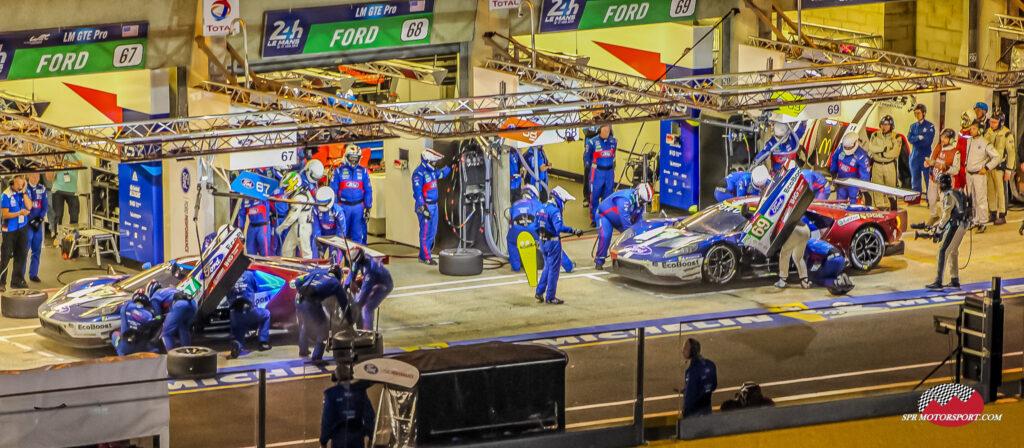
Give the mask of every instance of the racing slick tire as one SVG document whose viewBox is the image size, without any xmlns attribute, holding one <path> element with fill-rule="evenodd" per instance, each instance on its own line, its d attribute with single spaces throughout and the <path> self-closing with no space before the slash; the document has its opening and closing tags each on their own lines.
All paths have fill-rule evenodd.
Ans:
<svg viewBox="0 0 1024 448">
<path fill-rule="evenodd" d="M 211 377 L 217 374 L 217 352 L 207 347 L 195 346 L 185 346 L 172 349 L 167 352 L 167 366 L 168 376 L 174 378 L 190 379 Z"/>
<path fill-rule="evenodd" d="M 861 271 L 868 271 L 879 264 L 885 252 L 885 240 L 880 230 L 873 226 L 861 227 L 856 231 L 850 241 L 849 256 L 850 265 Z"/>
<path fill-rule="evenodd" d="M 0 312 L 4 317 L 25 319 L 30 318 L 34 319 L 38 317 L 38 309 L 41 304 L 47 300 L 48 294 L 39 290 L 27 289 L 16 289 L 5 292 L 0 296 Z"/>
<path fill-rule="evenodd" d="M 464 249 L 445 249 L 440 251 L 439 256 L 439 273 L 451 276 L 472 276 L 481 274 L 483 269 L 483 256 L 480 250 L 472 248 L 466 248 Z"/>
<path fill-rule="evenodd" d="M 711 247 L 704 258 L 701 269 L 703 278 L 706 283 L 715 284 L 726 284 L 737 276 L 739 265 L 739 257 L 737 251 L 728 245 L 722 244 L 718 244 Z"/>
</svg>

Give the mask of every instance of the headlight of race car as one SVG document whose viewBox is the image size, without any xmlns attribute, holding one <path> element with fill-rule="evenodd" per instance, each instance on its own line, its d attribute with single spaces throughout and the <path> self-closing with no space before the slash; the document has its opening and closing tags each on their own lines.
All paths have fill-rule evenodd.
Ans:
<svg viewBox="0 0 1024 448">
<path fill-rule="evenodd" d="M 665 257 L 669 258 L 692 254 L 698 250 L 699 244 L 695 242 L 685 245 L 671 250 L 665 253 Z"/>
<path fill-rule="evenodd" d="M 632 238 L 636 235 L 633 228 L 629 228 L 622 232 L 613 246 L 619 246 L 622 242 Z"/>
<path fill-rule="evenodd" d="M 83 316 L 87 316 L 94 317 L 104 316 L 118 313 L 120 305 L 120 303 L 111 303 L 98 308 L 95 308 L 83 314 Z"/>
</svg>

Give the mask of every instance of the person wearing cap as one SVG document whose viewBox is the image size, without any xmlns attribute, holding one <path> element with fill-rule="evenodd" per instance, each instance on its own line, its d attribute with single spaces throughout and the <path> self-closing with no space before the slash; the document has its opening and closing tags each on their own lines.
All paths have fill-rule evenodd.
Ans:
<svg viewBox="0 0 1024 448">
<path fill-rule="evenodd" d="M 806 128 L 804 123 L 799 124 L 795 132 L 788 124 L 781 122 L 775 122 L 773 126 L 773 136 L 767 140 L 764 147 L 758 154 L 755 159 L 762 160 L 771 157 L 771 172 L 775 174 L 785 169 L 786 163 L 797 158 L 797 154 L 800 145 L 799 140 Z"/>
<path fill-rule="evenodd" d="M 316 211 L 314 212 L 319 231 L 319 235 L 324 237 L 335 236 L 346 237 L 347 222 L 345 210 L 340 205 L 335 202 L 335 188 L 324 186 L 317 189 L 316 194 L 316 200 L 318 204 Z M 325 252 L 323 255 L 332 258 L 329 253 L 333 246 L 324 246 Z"/>
<path fill-rule="evenodd" d="M 973 224 L 981 226 L 977 232 L 984 232 L 984 225 L 989 223 L 987 191 L 988 191 L 988 171 L 996 168 L 1000 162 L 1000 158 L 994 147 L 984 137 L 981 133 L 981 124 L 975 121 L 970 124 L 969 128 L 971 135 L 967 143 L 965 167 L 967 174 L 967 194 L 972 197 L 974 211 L 973 216 Z"/>
<path fill-rule="evenodd" d="M 597 213 L 598 207 L 603 200 L 614 192 L 615 184 L 615 171 L 617 147 L 617 139 L 613 136 L 611 125 L 601 125 L 598 134 L 585 142 L 585 149 L 583 157 L 585 165 L 585 170 L 589 171 L 590 210 L 592 226 L 596 226 Z"/>
<path fill-rule="evenodd" d="M 367 222 L 373 202 L 373 198 L 371 182 L 367 168 L 359 165 L 361 150 L 354 145 L 350 145 L 345 152 L 345 161 L 333 171 L 330 184 L 331 189 L 335 192 L 336 202 L 344 212 L 344 228 L 340 234 L 360 244 L 366 244 L 367 238 Z"/>
<path fill-rule="evenodd" d="M 894 118 L 890 115 L 885 115 L 880 121 L 878 131 L 868 136 L 867 127 L 861 127 L 858 136 L 862 142 L 866 142 L 865 149 L 871 160 L 870 181 L 877 184 L 893 187 L 898 186 L 898 181 L 896 164 L 902 147 L 900 139 L 894 131 Z M 891 201 L 885 194 L 877 192 L 871 192 L 872 205 L 879 210 L 896 209 L 895 200 Z"/>
<path fill-rule="evenodd" d="M 374 319 L 375 311 L 394 288 L 392 276 L 389 271 L 381 261 L 368 256 L 361 247 L 353 247 L 347 254 L 351 267 L 349 274 L 343 285 L 353 291 L 355 304 L 359 307 L 359 325 L 362 330 L 373 330 L 375 326 Z M 363 279 L 356 290 L 355 288 L 357 275 Z"/>
<path fill-rule="evenodd" d="M 926 159 L 924 163 L 930 170 L 931 182 L 928 183 L 927 192 L 927 198 L 929 209 L 929 217 L 927 221 L 911 225 L 912 229 L 922 230 L 932 226 L 940 219 L 940 192 L 937 183 L 940 176 L 945 174 L 955 178 L 960 174 L 962 165 L 960 152 L 957 147 L 960 139 L 956 132 L 950 128 L 946 128 L 939 134 L 939 141 L 932 153 L 930 158 Z"/>
<path fill-rule="evenodd" d="M 576 199 L 560 186 L 551 190 L 551 199 L 537 212 L 537 218 L 539 223 L 538 232 L 545 264 L 535 292 L 535 298 L 540 302 L 551 304 L 560 304 L 565 303 L 556 297 L 557 284 L 560 270 L 559 260 L 562 256 L 563 252 L 560 238 L 562 233 L 572 233 L 578 237 L 582 235 L 582 230 L 569 227 L 564 224 L 562 215 L 566 201 L 576 200 Z"/>
<path fill-rule="evenodd" d="M 653 199 L 653 189 L 649 184 L 643 183 L 632 189 L 620 190 L 607 197 L 598 207 L 597 221 L 599 234 L 595 262 L 596 269 L 603 270 L 614 230 L 622 232 L 642 218 L 646 205 Z"/>
<path fill-rule="evenodd" d="M 923 192 L 927 190 L 929 177 L 928 170 L 924 163 L 932 153 L 934 140 L 936 132 L 934 124 L 926 119 L 927 107 L 923 104 L 918 104 L 913 111 L 917 121 L 911 124 L 907 138 L 912 148 L 909 163 L 911 178 L 911 187 L 914 191 Z"/>
<path fill-rule="evenodd" d="M 984 135 L 985 139 L 991 144 L 1000 158 L 1000 163 L 993 169 L 988 172 L 987 195 L 988 201 L 989 219 L 996 225 L 1002 225 L 1006 223 L 1006 194 L 1005 183 L 1011 181 L 1013 172 L 1017 166 L 1017 149 L 1014 134 L 1006 127 L 1006 114 L 997 110 L 988 121 L 988 130 Z"/>
<path fill-rule="evenodd" d="M 418 257 L 421 262 L 430 265 L 438 264 L 432 257 L 431 253 L 437 231 L 438 221 L 438 209 L 437 202 L 439 198 L 437 181 L 448 176 L 451 172 L 451 167 L 445 166 L 439 167 L 443 156 L 432 149 L 425 149 L 421 154 L 422 163 L 413 171 L 412 178 L 413 195 L 420 228 L 419 236 L 420 246 Z"/>
<path fill-rule="evenodd" d="M 868 181 L 870 177 L 869 157 L 865 151 L 860 147 L 858 135 L 854 132 L 847 132 L 841 142 L 841 147 L 834 151 L 830 164 L 830 171 L 835 179 L 859 179 L 863 181 Z M 859 189 L 851 186 L 836 186 L 836 200 L 848 200 L 851 204 L 856 203 Z"/>
<path fill-rule="evenodd" d="M 977 123 L 979 126 L 979 131 L 980 135 L 985 135 L 989 128 L 989 120 L 987 116 L 989 109 L 988 105 L 984 102 L 977 102 L 974 107 L 973 111 L 975 116 L 972 123 Z"/>
</svg>

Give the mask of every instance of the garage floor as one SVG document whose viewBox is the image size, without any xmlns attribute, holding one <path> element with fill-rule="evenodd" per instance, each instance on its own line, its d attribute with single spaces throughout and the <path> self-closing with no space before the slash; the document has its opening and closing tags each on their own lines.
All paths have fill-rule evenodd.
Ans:
<svg viewBox="0 0 1024 448">
<path fill-rule="evenodd" d="M 537 304 L 523 274 L 514 274 L 506 267 L 485 271 L 482 276 L 465 278 L 441 276 L 434 267 L 419 263 L 413 258 L 393 258 L 390 266 L 397 288 L 379 309 L 381 325 L 388 349 L 439 346 L 444 343 L 645 320 L 753 308 L 766 308 L 827 297 L 824 289 L 775 289 L 771 280 L 741 281 L 721 290 L 699 285 L 680 287 L 656 287 L 632 282 L 593 268 L 591 254 L 596 240 L 593 232 L 578 238 L 564 239 L 565 250 L 578 266 L 572 274 L 562 274 L 558 296 L 567 302 L 560 306 Z M 964 240 L 961 252 L 962 265 L 971 255 L 969 266 L 961 273 L 963 283 L 986 281 L 996 274 L 1007 278 L 1024 277 L 1024 238 L 1016 234 L 1023 214 L 1018 210 L 1009 215 L 1010 224 L 990 228 L 988 232 Z M 113 355 L 113 350 L 83 351 L 64 348 L 33 333 L 38 321 L 0 318 L 0 370 L 30 368 L 48 364 Z M 871 274 L 855 275 L 855 296 L 919 289 L 934 279 L 936 245 L 929 241 L 915 241 L 909 236 L 905 255 L 888 257 Z M 294 336 L 276 332 L 272 351 L 250 353 L 237 360 L 221 359 L 221 367 L 294 359 L 297 353 Z M 64 261 L 54 247 L 45 249 L 41 289 L 58 289 L 57 274 L 68 269 L 97 268 L 91 260 Z M 586 225 L 586 211 L 579 202 L 568 205 L 571 225 Z M 381 243 L 372 247 L 397 255 L 415 256 L 415 248 Z M 204 344 L 226 352 L 226 333 L 199 340 Z M 928 211 L 923 205 L 909 207 L 911 222 L 921 221 Z M 63 282 L 101 272 L 77 271 L 64 274 Z M 579 187 L 570 185 L 571 192 L 578 193 Z"/>
</svg>

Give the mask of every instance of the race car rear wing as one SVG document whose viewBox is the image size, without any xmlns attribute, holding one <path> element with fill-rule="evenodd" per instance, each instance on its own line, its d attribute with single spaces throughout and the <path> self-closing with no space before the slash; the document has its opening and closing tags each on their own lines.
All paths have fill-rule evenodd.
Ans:
<svg viewBox="0 0 1024 448">
<path fill-rule="evenodd" d="M 854 187 L 863 190 L 894 196 L 905 201 L 912 201 L 917 199 L 921 193 L 916 191 L 904 189 L 896 187 L 892 187 L 854 178 L 849 178 L 845 179 L 836 179 L 832 182 L 836 185 Z"/>
<path fill-rule="evenodd" d="M 324 245 L 332 247 L 341 251 L 346 257 L 349 249 L 357 247 L 361 248 L 367 256 L 379 261 L 383 264 L 389 264 L 389 255 L 380 252 L 369 248 L 367 246 L 356 243 L 339 236 L 330 236 L 324 237 L 322 236 L 317 238 L 317 242 Z"/>
</svg>

